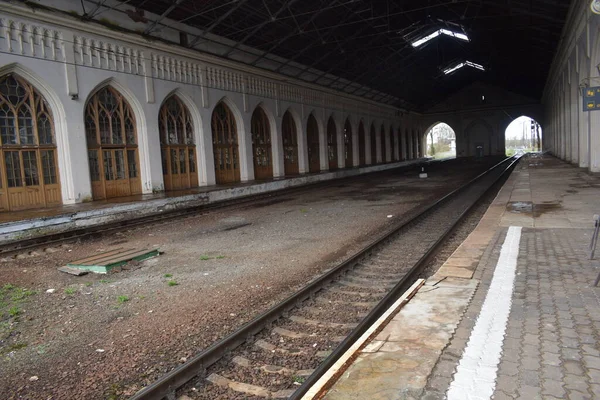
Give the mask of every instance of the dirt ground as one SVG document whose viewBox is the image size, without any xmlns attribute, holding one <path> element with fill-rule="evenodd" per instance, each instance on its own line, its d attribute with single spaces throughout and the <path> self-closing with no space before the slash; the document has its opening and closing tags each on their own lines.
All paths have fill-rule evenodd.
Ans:
<svg viewBox="0 0 600 400">
<path fill-rule="evenodd" d="M 308 189 L 281 197 L 276 197 L 239 208 L 230 208 L 77 243 L 48 248 L 0 261 L 0 391 L 6 399 L 112 399 L 125 398 L 239 326 L 352 253 L 402 219 L 481 172 L 483 165 L 451 162 L 452 168 L 436 168 L 425 181 L 417 178 L 415 171 L 401 172 L 391 171 L 333 182 L 316 190 Z M 57 268 L 71 261 L 119 247 L 128 248 L 159 248 L 164 254 L 140 263 L 131 263 L 113 274 L 76 277 L 59 272 Z"/>
</svg>

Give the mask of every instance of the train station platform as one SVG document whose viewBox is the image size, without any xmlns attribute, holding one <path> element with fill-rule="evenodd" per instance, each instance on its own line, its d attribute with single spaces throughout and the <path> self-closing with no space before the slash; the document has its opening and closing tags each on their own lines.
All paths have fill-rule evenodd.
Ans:
<svg viewBox="0 0 600 400">
<path fill-rule="evenodd" d="M 476 228 L 436 273 L 428 279 L 412 299 L 391 318 L 387 320 L 353 356 L 351 364 L 340 368 L 337 381 L 321 382 L 328 391 L 313 387 L 314 398 L 331 400 L 362 399 L 528 399 L 583 399 L 600 398 L 600 289 L 593 286 L 600 267 L 599 257 L 589 260 L 589 246 L 594 226 L 593 215 L 600 213 L 600 178 L 548 155 L 531 155 L 521 161 L 504 185 Z"/>
<path fill-rule="evenodd" d="M 247 182 L 225 185 L 201 187 L 187 190 L 133 196 L 48 208 L 0 213 L 0 244 L 18 240 L 128 220 L 172 211 L 183 210 L 242 198 L 337 179 L 345 178 L 420 164 L 429 160 L 424 158 L 414 160 L 343 169 L 268 180 Z"/>
</svg>

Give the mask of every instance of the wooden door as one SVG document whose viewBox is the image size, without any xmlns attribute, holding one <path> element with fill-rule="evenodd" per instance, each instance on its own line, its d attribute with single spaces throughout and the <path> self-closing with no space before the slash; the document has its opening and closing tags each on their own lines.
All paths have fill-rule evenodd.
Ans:
<svg viewBox="0 0 600 400">
<path fill-rule="evenodd" d="M 136 124 L 132 109 L 119 92 L 113 88 L 108 86 L 99 90 L 88 102 L 86 107 L 85 126 L 88 149 L 88 158 L 92 188 L 92 195 L 94 200 L 122 197 L 141 193 L 141 180 L 139 170 L 139 161 L 137 141 Z"/>
<path fill-rule="evenodd" d="M 231 111 L 225 104 L 221 102 L 215 108 L 213 112 L 211 122 L 213 141 L 213 147 L 215 170 L 215 176 L 217 184 L 231 183 L 240 181 L 240 176 L 239 153 L 235 120 Z"/>
<path fill-rule="evenodd" d="M 257 107 L 252 116 L 251 123 L 251 129 L 253 156 L 254 171 L 255 179 L 269 179 L 273 177 L 271 139 L 270 126 L 266 115 L 262 108 Z"/>
<path fill-rule="evenodd" d="M 29 209 L 57 205 L 61 204 L 61 191 L 58 174 L 54 128 L 51 112 L 45 100 L 30 83 L 15 74 L 8 74 L 0 77 L 0 210 L 4 211 Z"/>
<path fill-rule="evenodd" d="M 298 151 L 298 146 L 296 126 L 291 114 L 288 110 L 283 116 L 282 125 L 282 136 L 284 159 L 284 172 L 286 176 L 299 174 Z"/>
<path fill-rule="evenodd" d="M 328 122 L 327 129 L 327 145 L 329 166 L 329 170 L 334 170 L 338 168 L 337 136 L 337 132 L 336 125 L 332 117 L 330 117 Z"/>
<path fill-rule="evenodd" d="M 161 143 L 161 157 L 165 190 L 179 190 L 192 188 L 198 186 L 198 177 L 196 159 L 196 147 L 194 143 L 194 130 L 190 114 L 188 109 L 178 96 L 173 95 L 162 105 L 159 114 L 159 131 Z"/>
<path fill-rule="evenodd" d="M 311 114 L 308 119 L 307 126 L 307 140 L 308 148 L 309 168 L 309 172 L 320 172 L 320 145 L 318 127 L 317 122 L 313 115 Z"/>
</svg>

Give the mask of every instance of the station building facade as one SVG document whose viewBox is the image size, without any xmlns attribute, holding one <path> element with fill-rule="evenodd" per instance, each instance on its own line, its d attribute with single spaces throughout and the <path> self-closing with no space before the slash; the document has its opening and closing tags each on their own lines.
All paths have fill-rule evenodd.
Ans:
<svg viewBox="0 0 600 400">
<path fill-rule="evenodd" d="M 424 144 L 418 115 L 372 100 L 335 91 L 238 63 L 231 62 L 158 40 L 152 42 L 132 32 L 117 32 L 97 23 L 85 22 L 66 14 L 7 3 L 0 10 L 0 210 L 5 211 L 44 207 L 157 192 L 288 176 L 412 159 L 424 155 Z"/>
<path fill-rule="evenodd" d="M 578 0 L 572 2 L 559 46 L 550 71 L 543 98 L 546 126 L 544 133 L 544 148 L 560 158 L 593 172 L 600 172 L 600 106 L 594 111 L 584 111 L 583 95 L 586 89 L 600 87 L 600 15 L 592 13 L 590 1 Z"/>
</svg>

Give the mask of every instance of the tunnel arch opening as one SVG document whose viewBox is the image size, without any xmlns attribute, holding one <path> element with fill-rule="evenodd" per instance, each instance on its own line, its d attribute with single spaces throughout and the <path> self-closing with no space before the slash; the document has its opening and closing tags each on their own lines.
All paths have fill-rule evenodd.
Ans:
<svg viewBox="0 0 600 400">
<path fill-rule="evenodd" d="M 510 156 L 517 154 L 522 154 L 528 152 L 539 152 L 542 148 L 542 126 L 534 119 L 524 115 L 514 119 L 505 130 L 505 155 Z"/>
<path fill-rule="evenodd" d="M 451 126 L 444 122 L 435 122 L 426 132 L 426 155 L 431 158 L 437 159 L 456 158 L 456 135 Z"/>
</svg>

